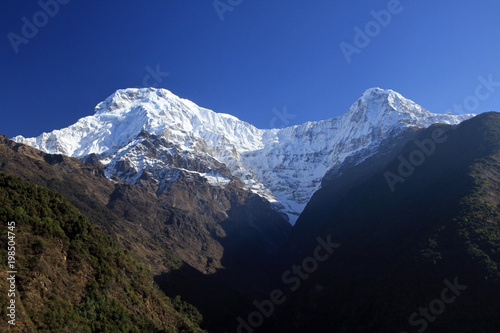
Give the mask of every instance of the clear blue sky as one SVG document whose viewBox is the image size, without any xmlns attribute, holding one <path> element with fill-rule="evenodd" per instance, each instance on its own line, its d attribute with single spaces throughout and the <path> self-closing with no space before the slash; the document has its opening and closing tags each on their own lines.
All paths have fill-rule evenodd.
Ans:
<svg viewBox="0 0 500 333">
<path fill-rule="evenodd" d="M 118 89 L 142 86 L 149 68 L 170 73 L 157 85 L 207 108 L 234 115 L 260 128 L 283 127 L 283 122 L 275 116 L 274 109 L 296 116 L 285 120 L 290 125 L 339 116 L 369 87 L 377 86 L 395 90 L 434 112 L 442 113 L 468 98 L 476 113 L 500 109 L 500 87 L 483 88 L 480 92 L 481 100 L 474 106 L 474 98 L 479 75 L 500 83 L 500 2 L 496 0 L 475 1 L 463 0 L 447 1 L 403 0 L 391 16 L 391 22 L 377 31 L 371 11 L 386 10 L 392 1 L 280 0 L 230 0 L 234 5 L 231 11 L 224 12 L 222 22 L 213 5 L 213 0 L 146 0 L 98 1 L 64 0 L 54 17 L 44 16 L 37 1 L 14 1 L 0 0 L 0 95 L 1 109 L 0 132 L 11 137 L 16 135 L 33 136 L 70 125 L 80 118 L 91 114 L 95 105 Z M 349 65 L 339 45 L 343 42 L 354 45 L 355 27 L 365 30 L 367 24 L 371 29 L 372 40 L 353 54 Z M 9 38 L 16 35 L 23 39 L 23 16 L 32 24 L 35 18 L 40 26 L 37 35 L 25 28 L 29 37 L 21 42 L 16 38 L 17 54 Z M 151 76 L 147 84 L 157 84 Z"/>
</svg>

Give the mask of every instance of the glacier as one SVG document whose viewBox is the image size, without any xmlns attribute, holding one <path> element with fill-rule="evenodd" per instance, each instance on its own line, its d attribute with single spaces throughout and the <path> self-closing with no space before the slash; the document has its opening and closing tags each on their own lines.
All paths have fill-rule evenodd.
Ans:
<svg viewBox="0 0 500 333">
<path fill-rule="evenodd" d="M 359 161 L 376 152 L 378 146 L 384 138 L 409 128 L 426 128 L 435 123 L 455 125 L 474 116 L 473 114 L 455 115 L 434 114 L 396 92 L 379 88 L 368 89 L 342 116 L 279 129 L 260 129 L 229 114 L 217 113 L 175 95 L 166 89 L 148 88 L 119 90 L 97 105 L 92 115 L 80 119 L 73 125 L 32 138 L 14 137 L 14 141 L 28 145 L 50 154 L 61 154 L 82 159 L 94 154 L 104 166 L 108 178 L 117 177 L 126 182 L 135 183 L 146 171 L 153 181 L 168 186 L 180 172 L 194 174 L 203 177 L 213 186 L 226 186 L 234 176 L 250 191 L 266 199 L 293 224 L 315 191 L 319 189 L 321 181 L 327 172 L 342 163 L 347 157 L 359 154 Z"/>
</svg>

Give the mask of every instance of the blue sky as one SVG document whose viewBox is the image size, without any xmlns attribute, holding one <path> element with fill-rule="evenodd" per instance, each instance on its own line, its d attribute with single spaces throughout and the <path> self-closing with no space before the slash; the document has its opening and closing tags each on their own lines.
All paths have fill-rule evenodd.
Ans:
<svg viewBox="0 0 500 333">
<path fill-rule="evenodd" d="M 229 10 L 217 14 L 213 0 L 200 1 L 190 0 L 94 1 L 60 0 L 57 13 L 43 14 L 41 4 L 36 1 L 3 1 L 0 5 L 0 93 L 1 109 L 0 132 L 10 137 L 17 135 L 32 136 L 68 126 L 80 118 L 91 114 L 96 104 L 121 88 L 156 85 L 213 110 L 231 114 L 260 128 L 279 127 L 339 116 L 368 88 L 376 86 L 395 90 L 436 113 L 446 113 L 456 105 L 465 105 L 476 113 L 500 109 L 500 83 L 484 85 L 484 81 L 500 82 L 500 1 L 450 1 L 379 1 L 219 0 L 218 5 Z M 341 47 L 341 42 L 358 48 L 348 61 Z M 369 40 L 356 39 L 356 27 L 365 34 L 368 28 Z M 381 12 L 386 14 L 378 24 L 373 14 Z M 36 32 L 28 30 L 33 21 L 39 25 Z M 57 0 L 42 0 L 41 3 L 52 4 Z M 160 75 L 151 75 L 158 68 Z"/>
</svg>

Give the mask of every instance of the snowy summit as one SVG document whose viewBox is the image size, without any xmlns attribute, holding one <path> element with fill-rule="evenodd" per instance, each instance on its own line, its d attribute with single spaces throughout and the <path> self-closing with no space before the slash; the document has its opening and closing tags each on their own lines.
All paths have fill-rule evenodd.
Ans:
<svg viewBox="0 0 500 333">
<path fill-rule="evenodd" d="M 189 100 L 183 99 L 164 89 L 145 88 L 119 90 L 98 105 L 92 115 L 82 118 L 69 127 L 32 138 L 18 136 L 12 139 L 51 154 L 62 154 L 82 159 L 94 153 L 104 166 L 108 177 L 116 176 L 129 183 L 135 183 L 145 171 L 154 180 L 168 186 L 180 172 L 195 173 L 204 177 L 214 186 L 226 186 L 230 179 L 218 170 L 221 163 L 251 191 L 269 200 L 275 208 L 288 216 L 290 223 L 294 223 L 313 194 L 319 187 L 323 176 L 331 169 L 339 165 L 348 157 L 356 155 L 361 160 L 375 153 L 380 142 L 389 135 L 394 135 L 409 127 L 425 128 L 435 123 L 458 124 L 474 115 L 451 115 L 433 114 L 412 101 L 391 90 L 376 88 L 368 89 L 341 117 L 307 123 L 282 129 L 259 129 L 230 115 L 218 113 L 198 106 Z M 149 154 L 144 142 L 148 134 L 162 139 L 156 148 L 161 153 Z"/>
</svg>

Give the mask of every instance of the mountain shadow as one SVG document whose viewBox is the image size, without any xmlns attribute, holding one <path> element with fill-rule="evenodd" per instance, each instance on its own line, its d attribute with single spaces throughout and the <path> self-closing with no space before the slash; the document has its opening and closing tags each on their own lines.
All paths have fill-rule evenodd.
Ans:
<svg viewBox="0 0 500 333">
<path fill-rule="evenodd" d="M 317 192 L 293 229 L 285 252 L 288 257 L 282 258 L 282 273 L 292 261 L 299 264 L 314 252 L 318 236 L 342 244 L 326 262 L 319 262 L 313 272 L 305 274 L 303 265 L 300 288 L 287 294 L 287 302 L 279 307 L 273 317 L 271 332 L 325 332 L 329 331 L 350 332 L 472 332 L 496 332 L 499 324 L 500 260 L 500 113 L 486 113 L 464 122 L 459 126 L 435 125 L 421 132 L 401 149 L 395 158 L 388 160 L 383 170 L 366 181 L 356 185 L 340 194 L 335 191 L 337 180 L 329 181 Z"/>
</svg>

